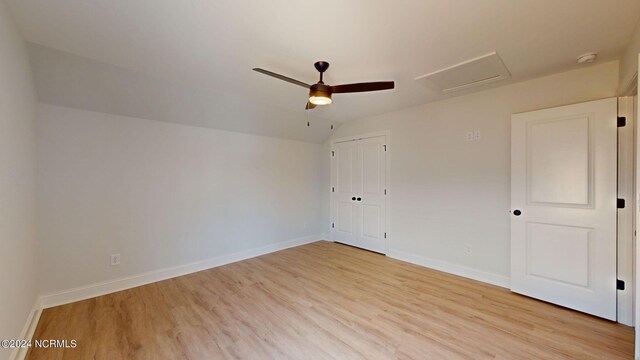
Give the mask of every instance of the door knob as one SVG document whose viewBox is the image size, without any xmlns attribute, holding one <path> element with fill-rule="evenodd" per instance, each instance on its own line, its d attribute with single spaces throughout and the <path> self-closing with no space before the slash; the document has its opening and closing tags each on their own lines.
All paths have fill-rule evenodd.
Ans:
<svg viewBox="0 0 640 360">
<path fill-rule="evenodd" d="M 521 211 L 517 209 L 513 211 L 513 213 L 515 216 L 519 216 L 521 215 Z"/>
<path fill-rule="evenodd" d="M 360 196 L 359 198 L 358 196 L 357 201 L 361 201 L 362 200 Z"/>
<path fill-rule="evenodd" d="M 352 200 L 355 201 L 356 199 L 356 197 L 352 197 Z"/>
</svg>

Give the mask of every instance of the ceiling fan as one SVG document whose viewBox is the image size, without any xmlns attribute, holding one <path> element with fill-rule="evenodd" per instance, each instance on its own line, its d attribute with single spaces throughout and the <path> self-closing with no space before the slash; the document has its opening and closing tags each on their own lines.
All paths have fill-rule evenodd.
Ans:
<svg viewBox="0 0 640 360">
<path fill-rule="evenodd" d="M 332 86 L 324 84 L 323 79 L 323 74 L 329 67 L 329 63 L 325 61 L 318 61 L 313 65 L 320 74 L 319 82 L 312 85 L 266 70 L 259 68 L 254 68 L 253 70 L 263 74 L 277 78 L 309 89 L 309 99 L 304 109 L 312 109 L 318 106 L 332 104 L 331 96 L 335 93 L 350 93 L 374 91 L 392 89 L 394 88 L 394 81 L 357 83 Z"/>
</svg>

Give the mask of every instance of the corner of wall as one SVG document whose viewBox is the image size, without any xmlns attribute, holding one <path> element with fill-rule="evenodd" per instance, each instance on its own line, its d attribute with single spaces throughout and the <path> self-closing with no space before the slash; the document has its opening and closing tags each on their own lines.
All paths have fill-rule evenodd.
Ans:
<svg viewBox="0 0 640 360">
<path fill-rule="evenodd" d="M 0 312 L 0 339 L 15 339 L 20 336 L 27 336 L 37 315 L 37 281 L 36 236 L 36 190 L 35 175 L 36 171 L 35 150 L 35 109 L 36 97 L 32 74 L 25 44 L 4 2 L 0 1 L 0 79 L 0 101 L 3 105 L 0 109 L 0 152 L 0 195 L 3 205 L 11 210 L 4 211 L 0 220 L 5 251 L 0 252 L 0 273 L 2 273 L 0 286 L 4 293 L 0 294 L 2 305 Z M 6 356 L 17 357 L 19 352 L 0 348 L 0 358 Z"/>
</svg>

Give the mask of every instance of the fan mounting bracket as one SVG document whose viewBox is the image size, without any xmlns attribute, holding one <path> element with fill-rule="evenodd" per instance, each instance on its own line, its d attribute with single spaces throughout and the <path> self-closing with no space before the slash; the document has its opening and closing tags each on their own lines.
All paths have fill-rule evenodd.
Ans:
<svg viewBox="0 0 640 360">
<path fill-rule="evenodd" d="M 329 67 L 330 64 L 328 62 L 324 61 L 319 61 L 315 63 L 314 66 L 318 72 L 319 71 L 321 73 L 325 72 Z"/>
</svg>

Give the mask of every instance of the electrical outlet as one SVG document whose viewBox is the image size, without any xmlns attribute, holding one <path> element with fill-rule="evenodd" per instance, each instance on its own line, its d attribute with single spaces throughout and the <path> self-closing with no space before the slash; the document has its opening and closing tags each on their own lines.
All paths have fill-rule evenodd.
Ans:
<svg viewBox="0 0 640 360">
<path fill-rule="evenodd" d="M 476 130 L 474 134 L 474 140 L 480 140 L 481 138 L 481 132 L 480 130 Z"/>
<path fill-rule="evenodd" d="M 471 244 L 466 244 L 465 247 L 465 253 L 468 255 L 472 254 L 473 249 Z"/>
<path fill-rule="evenodd" d="M 112 254 L 110 257 L 110 264 L 111 266 L 115 266 L 120 265 L 121 257 L 121 255 L 119 254 Z"/>
<path fill-rule="evenodd" d="M 472 131 L 468 131 L 470 132 L 467 132 L 465 137 L 465 141 L 473 141 L 474 137 L 474 133 Z"/>
</svg>

